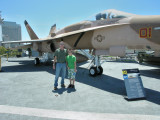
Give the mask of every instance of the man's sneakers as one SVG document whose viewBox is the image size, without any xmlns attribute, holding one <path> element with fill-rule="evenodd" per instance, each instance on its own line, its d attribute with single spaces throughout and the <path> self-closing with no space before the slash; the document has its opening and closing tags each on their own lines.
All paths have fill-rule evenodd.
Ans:
<svg viewBox="0 0 160 120">
<path fill-rule="evenodd" d="M 71 84 L 69 84 L 68 88 L 75 88 L 75 86 Z"/>
<path fill-rule="evenodd" d="M 65 88 L 66 87 L 63 83 L 61 86 L 61 87 Z"/>
<path fill-rule="evenodd" d="M 59 88 L 55 87 L 54 86 L 54 90 L 57 90 Z"/>
<path fill-rule="evenodd" d="M 68 88 L 75 88 L 75 85 L 70 84 L 69 83 Z M 60 86 L 63 88 L 67 87 L 63 84 Z M 57 90 L 59 88 L 55 87 L 54 86 L 54 90 Z"/>
<path fill-rule="evenodd" d="M 63 88 L 65 88 L 65 85 L 63 84 L 60 86 Z M 59 88 L 55 87 L 54 86 L 54 90 L 57 90 Z"/>
</svg>

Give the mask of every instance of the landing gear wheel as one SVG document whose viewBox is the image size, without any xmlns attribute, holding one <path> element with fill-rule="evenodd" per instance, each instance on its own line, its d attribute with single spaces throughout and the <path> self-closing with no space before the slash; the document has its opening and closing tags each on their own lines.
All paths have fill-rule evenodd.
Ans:
<svg viewBox="0 0 160 120">
<path fill-rule="evenodd" d="M 97 71 L 96 67 L 91 67 L 89 70 L 89 74 L 94 77 L 97 75 Z"/>
<path fill-rule="evenodd" d="M 103 72 L 103 68 L 100 66 L 99 66 L 97 71 L 97 75 L 102 75 Z"/>
<path fill-rule="evenodd" d="M 39 65 L 40 63 L 40 62 L 39 58 L 35 58 L 34 63 L 35 65 Z"/>
</svg>

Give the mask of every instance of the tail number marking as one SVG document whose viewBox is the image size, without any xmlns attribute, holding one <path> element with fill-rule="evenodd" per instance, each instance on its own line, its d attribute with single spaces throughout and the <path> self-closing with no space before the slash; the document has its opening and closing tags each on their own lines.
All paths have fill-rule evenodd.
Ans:
<svg viewBox="0 0 160 120">
<path fill-rule="evenodd" d="M 141 28 L 139 31 L 139 37 L 142 38 L 151 38 L 152 34 L 152 28 L 150 27 L 148 28 Z"/>
</svg>

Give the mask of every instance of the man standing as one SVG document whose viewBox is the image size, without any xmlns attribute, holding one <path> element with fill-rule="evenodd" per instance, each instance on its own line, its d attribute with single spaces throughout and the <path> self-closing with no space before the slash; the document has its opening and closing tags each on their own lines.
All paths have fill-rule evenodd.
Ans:
<svg viewBox="0 0 160 120">
<path fill-rule="evenodd" d="M 61 72 L 62 75 L 61 84 L 61 87 L 65 87 L 64 80 L 66 73 L 66 61 L 67 51 L 68 50 L 64 49 L 64 43 L 62 40 L 60 43 L 60 48 L 55 51 L 55 55 L 53 65 L 53 69 L 57 68 L 56 69 L 56 72 L 54 86 L 54 90 L 57 90 L 58 83 L 58 79 Z"/>
</svg>

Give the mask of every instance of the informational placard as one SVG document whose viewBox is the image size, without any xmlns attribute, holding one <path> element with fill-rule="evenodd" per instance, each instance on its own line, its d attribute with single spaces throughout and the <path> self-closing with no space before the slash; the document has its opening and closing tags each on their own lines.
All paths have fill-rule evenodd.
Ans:
<svg viewBox="0 0 160 120">
<path fill-rule="evenodd" d="M 127 95 L 127 99 L 131 100 L 134 99 L 138 99 L 145 98 L 146 96 L 143 85 L 142 81 L 140 76 L 139 69 L 123 69 L 122 72 L 123 72 L 123 76 L 125 84 Z"/>
</svg>

